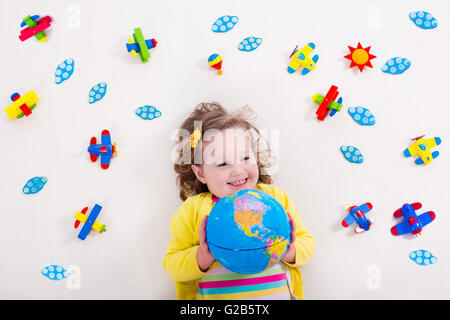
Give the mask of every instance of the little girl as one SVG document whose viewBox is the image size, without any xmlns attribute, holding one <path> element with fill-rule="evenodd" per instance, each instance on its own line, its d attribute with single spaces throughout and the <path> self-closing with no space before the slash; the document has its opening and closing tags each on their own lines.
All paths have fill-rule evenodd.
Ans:
<svg viewBox="0 0 450 320">
<path fill-rule="evenodd" d="M 315 249 L 315 242 L 301 221 L 295 206 L 285 192 L 273 185 L 271 177 L 266 172 L 269 167 L 270 149 L 266 152 L 260 151 L 257 145 L 260 139 L 260 134 L 257 128 L 246 119 L 245 114 L 249 109 L 245 107 L 232 115 L 217 103 L 202 103 L 196 107 L 192 114 L 180 125 L 185 137 L 180 136 L 177 146 L 178 158 L 174 166 L 177 175 L 177 184 L 180 190 L 180 197 L 184 202 L 177 210 L 172 220 L 170 228 L 171 237 L 163 263 L 165 270 L 174 278 L 178 299 L 299 299 L 303 299 L 303 292 L 301 274 L 299 267 L 307 262 L 312 256 Z M 233 273 L 219 264 L 212 255 L 206 242 L 206 227 L 208 215 L 217 200 L 241 189 L 257 189 L 272 195 L 284 208 L 288 214 L 292 229 L 291 241 L 282 260 L 267 270 L 258 274 L 247 275 Z M 180 163 L 180 159 L 188 160 Z"/>
</svg>

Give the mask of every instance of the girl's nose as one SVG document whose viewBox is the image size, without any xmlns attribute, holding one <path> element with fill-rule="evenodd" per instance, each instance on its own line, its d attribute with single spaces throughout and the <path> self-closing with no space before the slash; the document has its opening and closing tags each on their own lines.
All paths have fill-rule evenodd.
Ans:
<svg viewBox="0 0 450 320">
<path fill-rule="evenodd" d="M 238 177 L 244 174 L 245 173 L 245 169 L 243 165 L 239 164 L 236 164 L 232 165 L 231 175 L 234 176 Z"/>
</svg>

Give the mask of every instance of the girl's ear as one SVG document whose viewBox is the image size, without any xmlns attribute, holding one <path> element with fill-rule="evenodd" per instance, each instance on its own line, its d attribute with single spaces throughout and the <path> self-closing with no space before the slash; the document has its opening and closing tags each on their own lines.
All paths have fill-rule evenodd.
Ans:
<svg viewBox="0 0 450 320">
<path fill-rule="evenodd" d="M 195 165 L 191 165 L 191 167 L 194 173 L 197 178 L 201 183 L 206 184 L 206 180 L 202 172 L 202 170 L 199 166 Z"/>
</svg>

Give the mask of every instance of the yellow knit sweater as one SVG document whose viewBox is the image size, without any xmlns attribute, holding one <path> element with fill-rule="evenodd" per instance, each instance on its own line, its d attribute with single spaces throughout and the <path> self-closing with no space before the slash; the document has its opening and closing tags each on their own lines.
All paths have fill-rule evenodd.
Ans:
<svg viewBox="0 0 450 320">
<path fill-rule="evenodd" d="M 201 222 L 204 216 L 209 214 L 213 206 L 212 193 L 206 192 L 188 198 L 176 211 L 171 223 L 170 229 L 171 237 L 163 263 L 165 269 L 175 281 L 176 290 L 178 299 L 193 300 L 197 298 L 198 284 L 198 279 L 206 273 L 200 270 L 196 259 L 197 251 L 199 248 L 199 230 Z M 283 206 L 286 211 L 290 213 L 295 223 L 296 229 L 296 239 L 294 244 L 296 252 L 296 259 L 294 264 L 290 264 L 283 261 L 289 270 L 291 292 L 297 299 L 303 299 L 303 290 L 301 272 L 299 267 L 306 263 L 312 256 L 315 250 L 315 242 L 313 237 L 309 233 L 302 222 L 295 206 L 283 190 L 273 185 L 259 184 L 254 188 L 272 195 Z"/>
</svg>

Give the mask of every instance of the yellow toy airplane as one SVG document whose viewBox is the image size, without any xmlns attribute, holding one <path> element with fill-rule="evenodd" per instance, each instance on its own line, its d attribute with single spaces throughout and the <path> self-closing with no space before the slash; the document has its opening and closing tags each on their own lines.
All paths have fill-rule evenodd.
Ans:
<svg viewBox="0 0 450 320">
<path fill-rule="evenodd" d="M 311 71 L 315 69 L 317 61 L 318 61 L 319 57 L 318 55 L 314 55 L 312 59 L 309 56 L 315 48 L 315 44 L 311 42 L 300 50 L 297 50 L 298 44 L 296 47 L 292 53 L 291 52 L 290 58 L 292 58 L 288 67 L 288 73 L 294 73 L 300 66 L 303 67 L 302 75 L 305 75 Z"/>
<path fill-rule="evenodd" d="M 439 153 L 438 151 L 431 152 L 430 149 L 437 146 L 441 144 L 441 138 L 437 137 L 427 139 L 423 138 L 426 135 L 422 135 L 411 140 L 413 141 L 415 140 L 414 144 L 413 144 L 408 148 L 404 150 L 404 155 L 407 157 L 413 156 L 418 154 L 420 156 L 414 161 L 417 165 L 430 163 L 434 158 L 438 157 Z"/>
<path fill-rule="evenodd" d="M 22 97 L 16 92 L 11 95 L 11 100 L 14 102 L 4 110 L 7 115 L 11 119 L 17 118 L 18 119 L 24 116 L 29 116 L 32 112 L 32 111 L 36 106 L 36 104 L 39 99 L 33 89 L 26 94 Z"/>
</svg>

